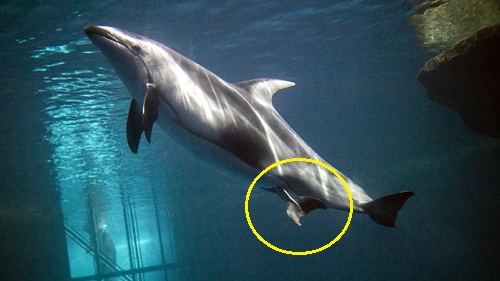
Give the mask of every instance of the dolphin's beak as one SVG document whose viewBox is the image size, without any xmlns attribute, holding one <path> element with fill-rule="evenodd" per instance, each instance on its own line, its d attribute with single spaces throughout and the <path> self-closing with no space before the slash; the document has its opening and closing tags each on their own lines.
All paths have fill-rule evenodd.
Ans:
<svg viewBox="0 0 500 281">
<path fill-rule="evenodd" d="M 85 33 L 89 36 L 94 33 L 97 33 L 100 29 L 100 27 L 98 26 L 91 25 L 93 26 L 86 26 L 84 29 Z"/>
<path fill-rule="evenodd" d="M 93 26 L 86 26 L 84 29 L 85 32 L 88 37 L 95 36 L 93 35 L 98 35 L 105 36 L 104 28 L 103 28 L 99 26 L 91 25 Z"/>
<path fill-rule="evenodd" d="M 133 46 L 141 44 L 141 40 L 135 37 L 131 34 L 116 28 L 92 25 L 84 28 L 85 33 L 94 44 L 104 55 L 113 67 L 133 97 L 137 97 L 141 102 L 146 92 L 146 84 L 152 81 L 146 65 L 134 50 Z"/>
<path fill-rule="evenodd" d="M 93 26 L 88 26 L 84 28 L 84 30 L 87 36 L 95 43 L 97 38 L 106 39 L 120 44 L 125 45 L 124 42 L 122 42 L 112 35 L 112 33 L 104 27 L 92 25 Z"/>
</svg>

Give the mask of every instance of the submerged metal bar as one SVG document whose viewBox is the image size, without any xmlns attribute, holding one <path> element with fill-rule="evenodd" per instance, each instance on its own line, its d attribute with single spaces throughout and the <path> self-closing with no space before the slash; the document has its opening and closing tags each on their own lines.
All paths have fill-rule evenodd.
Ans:
<svg viewBox="0 0 500 281">
<path fill-rule="evenodd" d="M 96 215 L 93 208 L 91 198 L 90 200 L 90 196 L 87 200 L 88 216 L 89 224 L 91 228 L 90 234 L 91 238 L 91 244 L 95 250 L 95 253 L 99 253 L 94 255 L 95 270 L 96 274 L 100 274 L 102 273 L 100 257 L 101 255 L 101 251 L 98 239 L 97 230 L 96 219 L 95 217 Z"/>
<path fill-rule="evenodd" d="M 69 236 L 71 238 L 79 245 L 85 250 L 93 255 L 94 254 L 94 250 L 88 241 L 87 241 L 75 230 L 65 223 L 64 225 L 65 227 L 66 232 Z"/>
<path fill-rule="evenodd" d="M 138 268 L 136 269 L 142 268 L 142 258 L 140 248 L 140 239 L 139 232 L 137 224 L 137 218 L 136 214 L 135 209 L 133 206 L 133 204 L 129 204 L 128 209 L 129 209 L 131 233 L 132 233 L 132 238 L 134 258 L 135 263 L 133 267 L 131 268 Z M 139 274 L 138 276 L 138 280 L 143 280 L 143 276 Z"/>
<path fill-rule="evenodd" d="M 123 272 L 124 270 L 117 264 L 106 256 L 99 252 L 96 252 L 89 242 L 83 237 L 75 230 L 67 224 L 64 224 L 66 234 L 81 247 L 88 252 L 94 257 L 97 253 L 101 259 L 104 263 L 104 265 L 111 269 L 112 268 L 116 272 Z M 120 276 L 121 279 L 130 281 L 133 279 L 128 276 Z M 113 273 L 108 273 L 111 274 Z"/>
<path fill-rule="evenodd" d="M 169 263 L 171 264 L 166 264 L 141 268 L 127 270 L 123 271 L 119 271 L 111 273 L 81 277 L 76 278 L 72 278 L 71 280 L 80 281 L 91 280 L 102 279 L 106 278 L 119 277 L 124 275 L 128 275 L 143 274 L 149 272 L 157 271 L 161 270 L 165 272 L 165 274 L 168 270 L 172 269 L 185 267 L 182 264 L 178 263 Z"/>
<path fill-rule="evenodd" d="M 160 222 L 158 206 L 157 201 L 157 195 L 154 187 L 152 183 L 152 189 L 153 201 L 154 205 L 155 213 L 157 228 L 158 236 L 160 247 L 160 252 L 161 256 L 162 264 L 166 264 L 162 235 L 160 224 L 162 222 Z"/>
<path fill-rule="evenodd" d="M 168 227 L 168 235 L 172 256 L 173 260 L 176 261 L 177 261 L 176 253 L 174 249 L 174 243 L 171 228 L 172 230 L 171 223 L 170 219 L 168 215 L 168 213 L 165 217 L 166 223 Z"/>
<path fill-rule="evenodd" d="M 129 257 L 130 268 L 134 269 L 133 253 L 132 252 L 131 248 L 131 244 L 129 220 L 129 216 L 127 210 L 127 206 L 131 203 L 127 200 L 125 192 L 123 192 L 122 198 L 122 202 L 124 218 L 126 237 L 128 249 Z M 135 280 L 135 276 L 132 276 L 132 280 Z"/>
</svg>

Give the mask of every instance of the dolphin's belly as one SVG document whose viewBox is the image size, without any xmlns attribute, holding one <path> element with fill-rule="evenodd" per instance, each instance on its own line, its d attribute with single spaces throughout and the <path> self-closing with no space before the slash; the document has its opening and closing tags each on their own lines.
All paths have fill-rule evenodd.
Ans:
<svg viewBox="0 0 500 281">
<path fill-rule="evenodd" d="M 301 196 L 313 196 L 323 201 L 328 207 L 337 209 L 348 210 L 349 206 L 345 189 L 343 185 L 333 174 L 321 167 L 315 166 L 309 163 L 290 163 L 280 169 L 273 169 L 260 179 L 257 186 L 264 188 L 282 186 Z M 157 122 L 166 132 L 171 137 L 183 147 L 211 168 L 224 175 L 247 186 L 251 183 L 256 176 L 267 167 L 260 167 L 257 169 L 249 165 L 231 153 L 212 142 L 203 138 L 196 136 L 164 114 L 160 114 Z M 348 178 L 342 175 L 348 183 L 354 201 L 355 211 L 360 211 L 359 204 L 373 200 L 358 186 Z M 300 155 L 300 157 L 314 158 L 323 161 L 317 154 L 313 153 L 313 155 Z M 297 155 L 281 155 L 280 160 L 293 157 L 297 157 Z M 321 173 L 323 179 L 319 181 L 317 174 Z M 304 166 L 297 169 L 297 165 L 302 165 Z M 300 174 L 300 179 L 296 178 Z"/>
<path fill-rule="evenodd" d="M 205 164 L 216 171 L 234 180 L 246 185 L 249 185 L 253 180 L 261 171 L 254 168 L 242 161 L 231 153 L 210 141 L 193 134 L 180 125 L 164 115 L 160 114 L 157 122 L 166 132 L 171 138 Z M 270 175 L 266 175 L 259 180 L 258 186 L 264 188 L 285 185 L 279 178 Z"/>
</svg>

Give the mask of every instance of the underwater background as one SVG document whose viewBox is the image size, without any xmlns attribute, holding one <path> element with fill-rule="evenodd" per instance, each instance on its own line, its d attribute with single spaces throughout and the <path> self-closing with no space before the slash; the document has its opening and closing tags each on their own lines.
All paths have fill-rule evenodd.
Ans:
<svg viewBox="0 0 500 281">
<path fill-rule="evenodd" d="M 423 47 L 411 22 L 414 1 L 392 1 L 370 0 L 344 1 L 96 1 L 0 1 L 0 116 L 0 280 L 498 280 L 500 273 L 500 191 L 500 141 L 476 134 L 465 126 L 456 111 L 429 100 L 416 77 L 425 62 L 437 54 L 435 48 Z M 83 32 L 84 26 L 96 24 L 117 27 L 143 35 L 169 46 L 231 83 L 260 77 L 286 79 L 298 85 L 277 94 L 273 105 L 294 130 L 317 152 L 334 167 L 355 181 L 373 198 L 408 189 L 416 193 L 401 210 L 394 230 L 377 225 L 366 215 L 354 214 L 348 230 L 335 245 L 315 255 L 293 256 L 276 253 L 258 240 L 248 226 L 243 207 L 248 186 L 219 175 L 185 151 L 155 124 L 151 145 L 143 139 L 138 154 L 131 153 L 126 143 L 125 126 L 130 96 L 111 66 Z M 320 247 L 333 239 L 344 226 L 348 213 L 332 209 L 310 213 L 299 229 L 287 218 L 283 201 L 271 193 L 255 189 L 249 202 L 252 219 L 260 234 L 279 248 L 302 251 Z"/>
</svg>

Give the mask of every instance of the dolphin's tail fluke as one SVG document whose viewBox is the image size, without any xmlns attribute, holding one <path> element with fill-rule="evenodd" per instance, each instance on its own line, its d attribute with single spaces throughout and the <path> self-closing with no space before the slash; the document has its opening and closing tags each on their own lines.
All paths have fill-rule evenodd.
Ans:
<svg viewBox="0 0 500 281">
<path fill-rule="evenodd" d="M 362 207 L 370 217 L 376 222 L 381 225 L 388 227 L 395 227 L 395 222 L 399 211 L 407 200 L 409 198 L 415 194 L 411 191 L 405 191 L 403 192 L 397 193 L 385 196 L 364 204 L 363 203 Z"/>
</svg>

